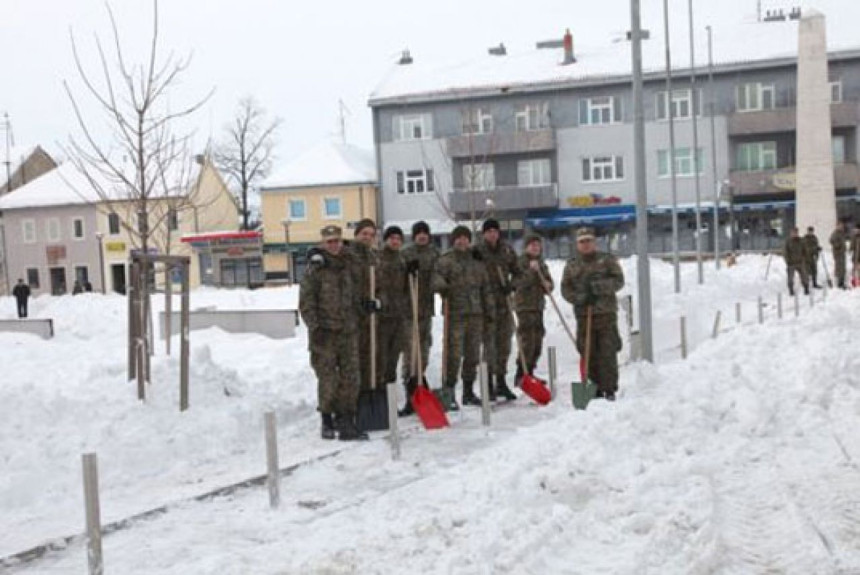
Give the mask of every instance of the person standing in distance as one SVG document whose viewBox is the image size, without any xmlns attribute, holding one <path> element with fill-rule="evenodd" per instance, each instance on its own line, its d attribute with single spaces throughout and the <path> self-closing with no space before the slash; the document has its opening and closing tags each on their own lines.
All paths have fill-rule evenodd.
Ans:
<svg viewBox="0 0 860 575">
<path fill-rule="evenodd" d="M 28 314 L 28 299 L 31 295 L 31 291 L 29 286 L 25 284 L 23 279 L 19 278 L 17 283 L 13 289 L 13 295 L 16 299 L 18 319 L 27 318 Z"/>
<path fill-rule="evenodd" d="M 846 244 L 848 239 L 846 229 L 845 222 L 840 220 L 831 234 L 829 240 L 832 249 L 834 264 L 834 275 L 837 283 L 837 287 L 844 290 L 847 289 L 846 280 Z"/>
</svg>

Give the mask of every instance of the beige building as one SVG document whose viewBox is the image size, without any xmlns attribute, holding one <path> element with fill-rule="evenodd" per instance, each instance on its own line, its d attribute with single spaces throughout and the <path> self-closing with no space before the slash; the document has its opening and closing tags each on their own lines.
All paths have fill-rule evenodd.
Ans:
<svg viewBox="0 0 860 575">
<path fill-rule="evenodd" d="M 99 193 L 71 163 L 67 163 L 0 198 L 0 211 L 2 215 L 11 284 L 19 278 L 25 279 L 35 294 L 44 293 L 59 295 L 72 291 L 75 281 L 91 284 L 94 291 L 125 292 L 128 279 L 128 264 L 132 252 L 141 249 L 135 201 L 122 199 L 124 192 L 106 184 Z M 191 246 L 181 241 L 183 235 L 219 230 L 235 230 L 239 226 L 236 206 L 220 174 L 208 159 L 199 157 L 190 170 L 187 178 L 180 179 L 188 184 L 156 195 L 150 200 L 148 222 L 151 231 L 148 252 L 157 254 L 192 255 Z M 190 285 L 199 285 L 202 271 L 199 257 L 191 257 Z"/>
<path fill-rule="evenodd" d="M 301 279 L 307 249 L 318 243 L 320 228 L 333 223 L 348 230 L 361 218 L 371 218 L 376 220 L 377 180 L 373 153 L 354 146 L 329 142 L 325 142 L 303 154 L 274 172 L 261 187 L 261 208 L 264 233 L 264 268 L 267 281 L 283 281 L 288 278 Z"/>
</svg>

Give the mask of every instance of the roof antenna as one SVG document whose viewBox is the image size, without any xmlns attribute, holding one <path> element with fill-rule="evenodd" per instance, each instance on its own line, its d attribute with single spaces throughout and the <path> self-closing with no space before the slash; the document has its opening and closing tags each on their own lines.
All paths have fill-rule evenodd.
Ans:
<svg viewBox="0 0 860 575">
<path fill-rule="evenodd" d="M 339 99 L 339 120 L 340 134 L 341 140 L 343 145 L 346 145 L 346 115 L 350 114 L 348 107 L 344 103 L 342 99 Z"/>
</svg>

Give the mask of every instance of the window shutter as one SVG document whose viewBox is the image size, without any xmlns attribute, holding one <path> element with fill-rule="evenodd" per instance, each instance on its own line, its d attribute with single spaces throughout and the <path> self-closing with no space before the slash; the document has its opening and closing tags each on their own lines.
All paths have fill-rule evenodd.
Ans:
<svg viewBox="0 0 860 575">
<path fill-rule="evenodd" d="M 426 187 L 427 191 L 435 191 L 434 174 L 432 169 L 425 170 L 426 183 Z"/>
<path fill-rule="evenodd" d="M 402 140 L 401 127 L 401 116 L 397 115 L 392 118 L 392 141 L 398 141 Z"/>
<path fill-rule="evenodd" d="M 616 179 L 623 179 L 624 177 L 623 160 L 623 156 L 615 156 L 615 175 Z"/>
<path fill-rule="evenodd" d="M 405 189 L 404 172 L 400 171 L 396 171 L 397 193 L 401 194 L 405 194 Z"/>
<path fill-rule="evenodd" d="M 656 95 L 656 115 L 658 120 L 663 120 L 667 118 L 666 111 L 666 92 L 658 92 Z"/>
<path fill-rule="evenodd" d="M 588 108 L 588 99 L 579 99 L 579 125 L 589 125 Z"/>
<path fill-rule="evenodd" d="M 583 158 L 582 163 L 582 178 L 584 182 L 591 181 L 590 158 Z"/>
<path fill-rule="evenodd" d="M 622 98 L 617 96 L 612 98 L 612 102 L 613 114 L 612 122 L 623 122 L 622 113 Z"/>
</svg>

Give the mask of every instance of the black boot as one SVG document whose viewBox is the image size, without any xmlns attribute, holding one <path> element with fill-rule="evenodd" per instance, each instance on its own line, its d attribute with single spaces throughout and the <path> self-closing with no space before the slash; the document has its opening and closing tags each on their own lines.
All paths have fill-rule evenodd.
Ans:
<svg viewBox="0 0 860 575">
<path fill-rule="evenodd" d="M 518 388 L 521 387 L 521 383 L 524 372 L 522 364 L 517 360 L 517 367 L 515 375 L 514 386 Z"/>
<path fill-rule="evenodd" d="M 497 393 L 494 385 L 492 384 L 493 378 L 492 374 L 488 373 L 488 394 L 489 400 L 495 402 L 497 399 Z"/>
<path fill-rule="evenodd" d="M 367 433 L 360 430 L 356 424 L 355 419 L 355 414 L 343 414 L 336 416 L 336 422 L 338 434 L 338 439 L 342 441 L 363 440 L 370 439 Z"/>
<path fill-rule="evenodd" d="M 809 295 L 809 289 L 808 285 L 803 285 L 804 295 Z"/>
<path fill-rule="evenodd" d="M 505 380 L 505 376 L 499 374 L 496 381 L 496 392 L 498 396 L 508 401 L 516 400 L 518 396 L 514 394 L 507 385 Z"/>
<path fill-rule="evenodd" d="M 413 378 L 409 377 L 404 382 L 406 397 L 405 407 L 398 411 L 398 417 L 403 417 L 411 415 L 415 413 L 411 399 L 414 392 L 417 386 Z"/>
<path fill-rule="evenodd" d="M 473 382 L 467 382 L 463 381 L 462 405 L 466 405 L 481 406 L 481 399 L 474 393 L 473 388 Z"/>
<path fill-rule="evenodd" d="M 321 439 L 331 440 L 335 439 L 336 436 L 333 418 L 332 414 L 326 413 L 322 413 L 321 416 L 322 423 L 321 428 Z"/>
<path fill-rule="evenodd" d="M 446 411 L 459 411 L 460 407 L 456 401 L 455 392 L 455 383 L 446 383 L 440 392 L 440 401 L 443 405 Z"/>
</svg>

